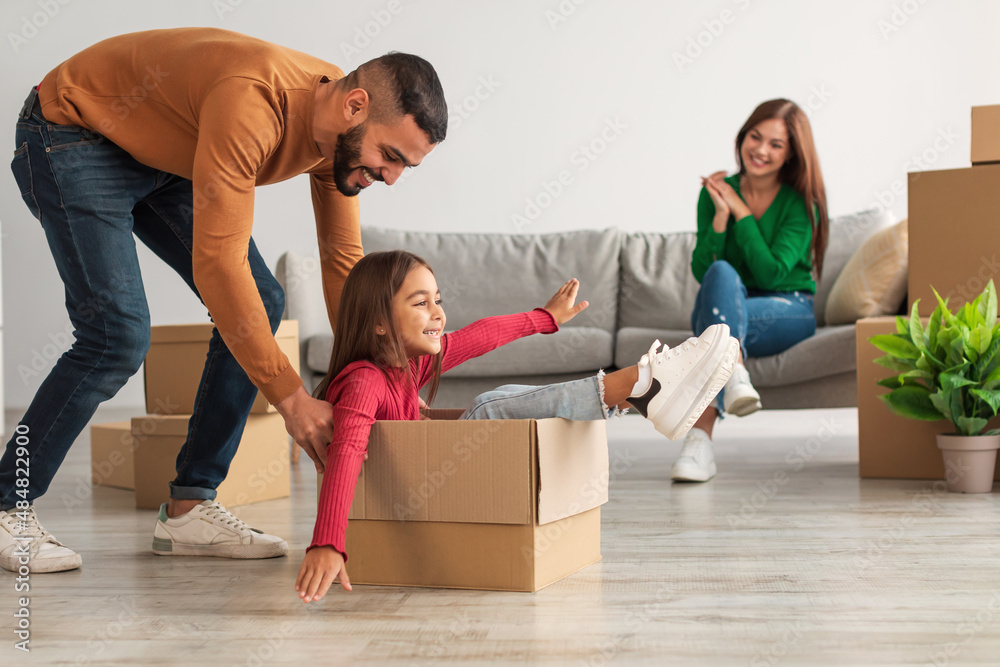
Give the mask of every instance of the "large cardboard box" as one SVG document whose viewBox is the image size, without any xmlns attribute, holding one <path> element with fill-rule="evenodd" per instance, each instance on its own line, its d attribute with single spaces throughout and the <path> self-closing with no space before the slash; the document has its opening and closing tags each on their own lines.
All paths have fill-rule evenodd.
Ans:
<svg viewBox="0 0 1000 667">
<path fill-rule="evenodd" d="M 859 473 L 862 478 L 945 479 L 945 470 L 941 453 L 936 444 L 937 433 L 953 432 L 950 422 L 945 420 L 930 422 L 903 418 L 892 413 L 877 396 L 890 391 L 876 384 L 878 380 L 894 375 L 892 371 L 873 362 L 884 354 L 867 340 L 874 335 L 896 333 L 895 316 L 860 319 L 856 324 L 857 353 L 859 460 Z M 988 428 L 1000 427 L 1000 419 L 993 419 Z M 1000 464 L 994 478 L 1000 480 Z"/>
<path fill-rule="evenodd" d="M 919 298 L 921 315 L 929 316 L 936 305 L 931 286 L 949 300 L 952 310 L 976 297 L 992 277 L 1000 285 L 1000 207 L 996 206 L 995 194 L 1000 184 L 1000 164 L 960 169 L 917 172 L 908 174 L 909 258 L 908 294 L 910 307 Z"/>
<path fill-rule="evenodd" d="M 130 421 L 117 422 L 91 425 L 90 432 L 92 479 L 94 484 L 131 490 L 135 488 L 133 464 L 133 440 Z"/>
<path fill-rule="evenodd" d="M 289 439 L 282 417 L 276 413 L 249 416 L 238 450 L 232 461 L 227 477 L 217 489 L 217 500 L 225 506 L 235 506 L 290 496 Z M 134 441 L 134 464 L 135 502 L 137 508 L 156 509 L 169 499 L 169 484 L 176 476 L 176 458 L 186 438 L 190 415 L 148 415 L 131 419 L 131 428 Z"/>
<path fill-rule="evenodd" d="M 157 326 L 151 327 L 151 343 L 144 365 L 146 411 L 150 414 L 171 414 L 176 415 L 193 413 L 196 394 L 205 365 L 214 324 L 202 324 Z M 280 324 L 275 336 L 277 343 L 298 373 L 299 367 L 298 321 L 293 320 L 283 320 Z M 250 414 L 260 414 L 277 412 L 259 391 Z"/>
<path fill-rule="evenodd" d="M 971 122 L 971 161 L 973 165 L 977 165 L 1000 162 L 1000 105 L 972 107 Z"/>
<path fill-rule="evenodd" d="M 459 421 L 460 410 L 429 410 L 432 420 L 377 422 L 372 428 L 366 460 L 355 492 L 346 539 L 351 583 L 534 592 L 600 560 L 600 507 L 608 498 L 608 451 L 604 422 L 573 422 L 561 419 Z"/>
</svg>

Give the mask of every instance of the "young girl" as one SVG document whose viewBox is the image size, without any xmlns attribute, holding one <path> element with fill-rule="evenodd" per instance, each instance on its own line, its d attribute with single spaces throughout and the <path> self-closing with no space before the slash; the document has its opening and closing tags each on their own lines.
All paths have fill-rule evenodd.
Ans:
<svg viewBox="0 0 1000 667">
<path fill-rule="evenodd" d="M 742 417 L 761 408 L 760 399 L 742 362 L 742 357 L 774 356 L 815 333 L 816 323 L 812 302 L 816 286 L 811 270 L 820 276 L 828 229 L 825 190 L 809 123 L 801 109 L 792 102 L 781 98 L 760 104 L 741 128 L 735 140 L 738 172 L 728 177 L 721 171 L 702 179 L 703 186 L 698 204 L 698 236 L 692 259 L 692 271 L 701 284 L 692 316 L 692 327 L 696 335 L 715 323 L 727 322 L 741 345 L 740 361 L 717 401 L 718 407 L 709 407 L 689 432 L 672 471 L 673 480 L 706 482 L 717 473 L 710 442 L 713 426 L 721 410 Z"/>
<path fill-rule="evenodd" d="M 334 441 L 329 445 L 313 539 L 298 574 L 295 589 L 306 603 L 323 597 L 337 576 L 344 589 L 352 590 L 346 569 L 345 536 L 348 515 L 372 425 L 377 420 L 419 420 L 418 389 L 429 382 L 432 401 L 442 372 L 521 337 L 536 333 L 553 333 L 589 305 L 584 301 L 575 305 L 579 285 L 575 278 L 565 283 L 544 307 L 530 312 L 482 319 L 453 333 L 443 334 L 446 320 L 434 274 L 423 259 L 404 251 L 370 253 L 355 265 L 344 284 L 330 369 L 316 393 L 334 405 Z M 683 436 L 731 375 L 739 347 L 724 324 L 707 328 L 700 338 L 692 338 L 677 348 L 660 350 L 657 340 L 636 366 L 576 381 L 541 387 L 507 385 L 477 397 L 462 419 L 519 419 L 560 417 L 573 420 L 603 420 L 632 405 L 651 421 L 659 432 L 673 439 Z"/>
</svg>

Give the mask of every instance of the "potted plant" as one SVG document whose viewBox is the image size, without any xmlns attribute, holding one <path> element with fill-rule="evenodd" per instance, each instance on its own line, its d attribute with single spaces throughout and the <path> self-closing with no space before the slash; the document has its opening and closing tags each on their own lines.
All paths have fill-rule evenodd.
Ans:
<svg viewBox="0 0 1000 667">
<path fill-rule="evenodd" d="M 892 412 L 907 418 L 932 421 L 946 419 L 954 426 L 954 433 L 938 434 L 937 439 L 944 458 L 946 471 L 957 472 L 947 476 L 949 490 L 966 493 L 987 493 L 992 489 L 997 450 L 1000 446 L 1000 429 L 985 431 L 989 418 L 995 416 L 1000 406 L 1000 325 L 997 321 L 997 298 L 992 278 L 982 293 L 954 313 L 949 310 L 947 302 L 934 290 L 938 304 L 924 327 L 918 312 L 919 300 L 914 304 L 909 318 L 897 317 L 897 333 L 870 337 L 870 342 L 886 354 L 875 362 L 899 373 L 878 382 L 893 391 L 880 397 Z"/>
</svg>

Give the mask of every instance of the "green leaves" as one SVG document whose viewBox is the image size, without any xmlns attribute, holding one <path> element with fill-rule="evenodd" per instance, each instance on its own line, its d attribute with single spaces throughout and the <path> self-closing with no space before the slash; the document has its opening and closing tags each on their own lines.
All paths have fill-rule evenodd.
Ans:
<svg viewBox="0 0 1000 667">
<path fill-rule="evenodd" d="M 912 419 L 927 420 L 949 419 L 960 434 L 974 435 L 984 431 L 989 417 L 1000 415 L 1000 323 L 998 319 L 998 299 L 992 279 L 982 293 L 953 313 L 948 309 L 948 302 L 932 287 L 937 304 L 925 326 L 918 309 L 919 301 L 914 304 L 908 317 L 896 317 L 896 333 L 873 336 L 868 340 L 885 354 L 874 361 L 896 374 L 877 383 L 892 390 L 879 398 L 895 413 Z"/>
<path fill-rule="evenodd" d="M 894 413 L 908 418 L 927 421 L 935 421 L 940 420 L 944 417 L 935 407 L 931 401 L 929 389 L 918 386 L 908 385 L 894 389 L 891 393 L 878 396 L 889 408 Z"/>
<path fill-rule="evenodd" d="M 901 334 L 884 334 L 871 337 L 869 341 L 879 349 L 889 354 L 902 359 L 911 359 L 915 360 L 921 357 L 920 352 L 914 344 L 906 337 Z"/>
</svg>

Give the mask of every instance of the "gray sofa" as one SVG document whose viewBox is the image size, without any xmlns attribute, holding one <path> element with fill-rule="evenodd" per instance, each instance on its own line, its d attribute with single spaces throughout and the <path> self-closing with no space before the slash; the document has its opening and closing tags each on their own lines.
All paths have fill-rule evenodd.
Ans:
<svg viewBox="0 0 1000 667">
<path fill-rule="evenodd" d="M 534 235 L 406 232 L 366 227 L 361 230 L 366 252 L 403 248 L 424 257 L 435 271 L 447 315 L 446 330 L 454 330 L 485 316 L 524 311 L 541 305 L 571 276 L 581 280 L 580 299 L 588 300 L 591 306 L 555 334 L 524 338 L 455 368 L 443 376 L 435 407 L 464 407 L 477 394 L 507 383 L 541 384 L 574 379 L 635 363 L 656 337 L 673 347 L 691 335 L 690 316 L 699 285 L 689 269 L 695 233 L 632 233 L 613 229 Z M 746 364 L 766 408 L 848 407 L 856 405 L 854 325 L 825 326 L 823 315 L 828 294 L 845 263 L 868 236 L 893 222 L 887 214 L 872 210 L 832 220 L 824 271 L 815 299 L 818 324 L 816 335 L 775 356 L 748 359 Z M 276 276 L 286 290 L 286 318 L 299 320 L 303 380 L 309 390 L 316 386 L 328 368 L 333 340 L 324 304 L 318 258 L 287 253 L 279 259 Z"/>
</svg>

